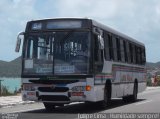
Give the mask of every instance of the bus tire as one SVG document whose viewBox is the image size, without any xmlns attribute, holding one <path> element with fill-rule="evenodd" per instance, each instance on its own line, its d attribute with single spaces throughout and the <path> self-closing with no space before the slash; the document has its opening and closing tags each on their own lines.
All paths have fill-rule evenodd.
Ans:
<svg viewBox="0 0 160 119">
<path fill-rule="evenodd" d="M 105 85 L 104 92 L 104 100 L 100 101 L 100 104 L 102 108 L 107 108 L 105 107 L 109 106 L 111 98 L 111 85 L 109 84 L 110 85 Z"/>
<path fill-rule="evenodd" d="M 134 102 L 137 100 L 138 89 L 138 85 L 137 80 L 134 84 L 133 95 L 131 95 L 131 101 Z"/>
<path fill-rule="evenodd" d="M 127 103 L 128 102 L 130 101 L 129 96 L 123 96 L 123 101 Z"/>
<path fill-rule="evenodd" d="M 50 112 L 54 110 L 55 109 L 55 105 L 51 103 L 43 102 L 45 109 Z"/>
</svg>

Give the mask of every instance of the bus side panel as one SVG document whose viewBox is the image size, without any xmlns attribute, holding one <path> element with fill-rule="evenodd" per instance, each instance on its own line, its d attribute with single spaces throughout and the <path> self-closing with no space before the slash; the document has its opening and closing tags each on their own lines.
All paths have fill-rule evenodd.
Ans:
<svg viewBox="0 0 160 119">
<path fill-rule="evenodd" d="M 95 95 L 96 99 L 96 101 L 102 101 L 104 98 L 104 85 L 95 85 L 94 88 Z"/>
<path fill-rule="evenodd" d="M 104 94 L 103 91 L 104 91 L 103 88 L 104 90 L 104 85 L 99 85 L 101 84 L 97 85 L 93 83 L 95 83 L 95 80 L 92 78 L 87 78 L 87 85 L 91 85 L 92 87 L 91 86 L 91 91 L 86 91 L 87 98 L 86 101 L 89 101 L 94 102 L 103 100 L 104 95 L 102 94 Z"/>
<path fill-rule="evenodd" d="M 144 91 L 146 86 L 145 81 L 145 69 L 144 67 L 134 66 L 123 64 L 117 63 L 112 65 L 113 82 L 112 89 L 112 98 L 125 96 L 130 95 L 134 94 L 133 93 L 135 80 L 139 81 L 138 82 L 138 92 L 140 92 Z"/>
</svg>

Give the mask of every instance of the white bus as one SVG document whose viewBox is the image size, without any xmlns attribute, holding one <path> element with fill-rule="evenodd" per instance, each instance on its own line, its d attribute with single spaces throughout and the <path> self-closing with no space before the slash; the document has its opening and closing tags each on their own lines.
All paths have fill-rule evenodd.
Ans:
<svg viewBox="0 0 160 119">
<path fill-rule="evenodd" d="M 18 52 L 20 48 L 21 39 L 23 39 L 22 56 L 22 96 L 23 100 L 38 101 L 43 102 L 46 109 L 51 110 L 55 108 L 55 106 L 59 106 L 73 102 L 99 102 L 103 108 L 107 106 L 112 98 L 122 98 L 126 101 L 136 101 L 137 97 L 137 93 L 144 91 L 146 87 L 146 75 L 145 64 L 146 60 L 145 51 L 145 47 L 143 43 L 141 43 L 130 37 L 114 30 L 91 19 L 69 18 L 62 18 L 58 19 L 48 19 L 29 21 L 27 24 L 25 32 L 21 32 L 18 36 L 17 41 L 16 52 Z"/>
</svg>

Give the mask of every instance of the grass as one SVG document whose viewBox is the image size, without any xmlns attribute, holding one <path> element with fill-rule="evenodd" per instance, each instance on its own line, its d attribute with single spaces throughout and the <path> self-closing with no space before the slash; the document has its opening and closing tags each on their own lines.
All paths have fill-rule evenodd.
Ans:
<svg viewBox="0 0 160 119">
<path fill-rule="evenodd" d="M 0 96 L 12 96 L 17 95 L 17 92 L 15 90 L 13 93 L 9 91 L 7 87 L 2 85 L 1 88 L 1 92 Z"/>
</svg>

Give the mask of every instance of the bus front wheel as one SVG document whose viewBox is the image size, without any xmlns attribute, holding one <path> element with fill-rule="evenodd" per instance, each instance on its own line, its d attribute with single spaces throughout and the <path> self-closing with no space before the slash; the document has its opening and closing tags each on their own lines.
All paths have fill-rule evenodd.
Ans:
<svg viewBox="0 0 160 119">
<path fill-rule="evenodd" d="M 47 111 L 53 111 L 55 109 L 55 105 L 51 103 L 43 102 L 44 106 Z"/>
<path fill-rule="evenodd" d="M 110 92 L 111 94 L 110 90 L 110 86 L 106 85 L 108 86 L 105 86 L 104 91 L 104 100 L 101 101 L 100 104 L 102 108 L 107 108 L 105 107 L 109 106 L 109 104 L 111 99 Z"/>
</svg>

